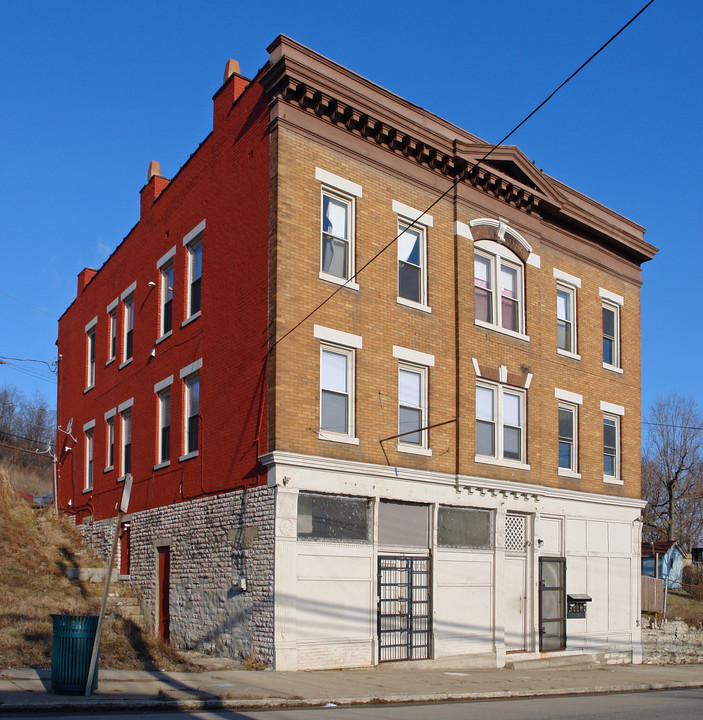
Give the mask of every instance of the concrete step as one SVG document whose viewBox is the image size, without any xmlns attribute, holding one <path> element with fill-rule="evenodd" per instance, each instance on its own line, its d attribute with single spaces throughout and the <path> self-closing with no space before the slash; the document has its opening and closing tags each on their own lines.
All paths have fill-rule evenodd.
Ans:
<svg viewBox="0 0 703 720">
<path fill-rule="evenodd" d="M 506 669 L 534 670 L 552 668 L 572 668 L 576 669 L 581 668 L 585 669 L 599 666 L 602 662 L 596 653 L 588 653 L 569 655 L 553 655 L 542 652 L 539 658 L 532 657 L 521 659 L 523 658 L 515 657 L 507 660 L 505 665 Z"/>
</svg>

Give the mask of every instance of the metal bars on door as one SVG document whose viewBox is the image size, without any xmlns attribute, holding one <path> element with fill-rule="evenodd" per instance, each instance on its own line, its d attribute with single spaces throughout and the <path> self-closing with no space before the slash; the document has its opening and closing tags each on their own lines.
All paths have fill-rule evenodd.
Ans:
<svg viewBox="0 0 703 720">
<path fill-rule="evenodd" d="M 378 556 L 378 622 L 379 662 L 404 660 L 427 659 L 430 655 L 431 627 L 431 595 L 430 558 L 410 556 Z"/>
</svg>

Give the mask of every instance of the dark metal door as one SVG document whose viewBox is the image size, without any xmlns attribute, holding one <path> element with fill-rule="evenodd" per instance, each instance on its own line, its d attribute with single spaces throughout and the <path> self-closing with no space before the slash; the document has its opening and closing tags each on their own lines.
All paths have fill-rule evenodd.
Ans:
<svg viewBox="0 0 703 720">
<path fill-rule="evenodd" d="M 539 565 L 539 611 L 540 633 L 540 651 L 562 650 L 566 648 L 565 597 L 565 558 L 540 558 Z"/>
<path fill-rule="evenodd" d="M 431 617 L 431 594 L 430 557 L 398 556 L 378 556 L 378 620 L 379 662 L 399 660 L 426 659 L 430 657 Z"/>
</svg>

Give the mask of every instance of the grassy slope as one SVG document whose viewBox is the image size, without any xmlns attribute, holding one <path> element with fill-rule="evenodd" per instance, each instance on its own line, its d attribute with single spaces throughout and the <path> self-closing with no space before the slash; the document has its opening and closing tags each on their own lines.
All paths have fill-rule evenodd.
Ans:
<svg viewBox="0 0 703 720">
<path fill-rule="evenodd" d="M 101 586 L 91 589 L 92 584 L 69 580 L 64 575 L 64 569 L 70 565 L 96 566 L 102 563 L 81 545 L 80 536 L 67 520 L 54 520 L 52 509 L 34 510 L 14 493 L 5 471 L 0 468 L 0 668 L 23 668 L 49 665 L 51 659 L 52 613 L 69 614 L 98 614 L 100 603 Z M 100 667 L 115 669 L 197 670 L 168 646 L 147 635 L 132 622 L 115 616 L 109 616 L 104 625 L 100 653 Z"/>
</svg>

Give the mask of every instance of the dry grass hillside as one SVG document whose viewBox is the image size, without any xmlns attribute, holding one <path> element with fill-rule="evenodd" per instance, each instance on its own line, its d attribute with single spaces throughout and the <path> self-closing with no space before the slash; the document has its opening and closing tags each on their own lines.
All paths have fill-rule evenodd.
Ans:
<svg viewBox="0 0 703 720">
<path fill-rule="evenodd" d="M 103 585 L 66 579 L 64 571 L 67 566 L 97 566 L 102 562 L 82 545 L 79 535 L 67 520 L 55 520 L 52 508 L 34 509 L 14 492 L 7 469 L 0 468 L 0 668 L 26 668 L 48 666 L 51 660 L 52 614 L 98 614 Z M 100 667 L 114 669 L 194 670 L 199 669 L 182 658 L 172 649 L 149 636 L 131 621 L 111 614 L 104 623 L 100 654 Z"/>
</svg>

